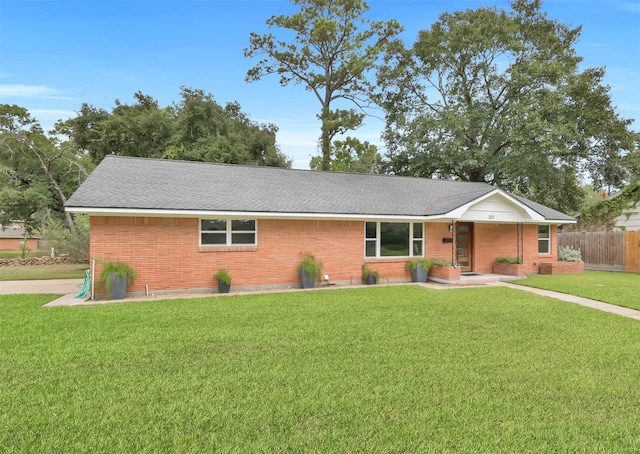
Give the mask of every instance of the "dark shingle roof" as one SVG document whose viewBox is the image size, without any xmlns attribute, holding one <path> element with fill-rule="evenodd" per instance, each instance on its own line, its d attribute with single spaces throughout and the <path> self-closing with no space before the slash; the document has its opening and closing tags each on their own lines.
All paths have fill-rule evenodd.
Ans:
<svg viewBox="0 0 640 454">
<path fill-rule="evenodd" d="M 68 201 L 66 207 L 89 208 L 160 210 L 213 211 L 355 215 L 424 216 L 444 214 L 495 190 L 489 184 L 379 175 L 371 175 L 221 164 L 107 156 Z M 549 219 L 559 220 L 572 218 L 545 207 Z M 531 204 L 524 202 L 539 213 Z"/>
</svg>

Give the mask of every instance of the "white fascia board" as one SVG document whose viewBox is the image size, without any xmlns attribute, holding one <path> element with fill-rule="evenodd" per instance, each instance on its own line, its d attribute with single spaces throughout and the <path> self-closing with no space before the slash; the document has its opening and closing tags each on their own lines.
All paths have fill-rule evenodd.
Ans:
<svg viewBox="0 0 640 454">
<path fill-rule="evenodd" d="M 544 223 L 549 223 L 550 221 L 545 219 L 542 215 L 524 204 L 499 188 L 497 188 L 492 191 L 477 198 L 472 201 L 453 210 L 446 214 L 448 215 L 446 216 L 457 219 L 461 219 L 465 212 L 474 205 L 488 198 L 497 194 L 505 198 L 510 203 L 515 205 L 524 211 L 530 218 L 529 222 Z"/>
<path fill-rule="evenodd" d="M 288 219 L 311 220 L 369 220 L 410 221 L 417 222 L 431 220 L 435 217 L 421 216 L 377 215 L 349 214 L 319 213 L 298 213 L 264 212 L 218 211 L 183 210 L 142 209 L 110 208 L 97 208 L 65 207 L 67 212 L 92 216 L 112 216 L 167 217 L 200 218 L 227 218 L 232 217 L 236 219 Z"/>
</svg>

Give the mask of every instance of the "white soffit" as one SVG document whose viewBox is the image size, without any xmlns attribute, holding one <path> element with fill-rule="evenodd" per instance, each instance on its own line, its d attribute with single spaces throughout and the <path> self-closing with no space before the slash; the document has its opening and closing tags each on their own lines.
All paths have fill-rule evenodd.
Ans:
<svg viewBox="0 0 640 454">
<path fill-rule="evenodd" d="M 479 222 L 530 222 L 535 221 L 544 222 L 548 221 L 541 214 L 533 210 L 501 190 L 497 189 L 489 193 L 448 213 L 452 218 L 456 218 L 462 221 Z"/>
</svg>

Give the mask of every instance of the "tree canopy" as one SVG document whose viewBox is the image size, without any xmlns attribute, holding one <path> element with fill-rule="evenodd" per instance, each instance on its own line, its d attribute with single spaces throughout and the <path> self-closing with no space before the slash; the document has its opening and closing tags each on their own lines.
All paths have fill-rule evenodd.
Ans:
<svg viewBox="0 0 640 454">
<path fill-rule="evenodd" d="M 241 164 L 290 167 L 290 160 L 280 152 L 276 144 L 277 126 L 270 124 L 259 124 L 250 120 L 247 114 L 243 113 L 239 104 L 234 102 L 223 107 L 216 102 L 212 95 L 201 90 L 181 87 L 181 102 L 161 108 L 156 100 L 140 92 L 134 94 L 135 104 L 127 105 L 117 100 L 111 112 L 84 103 L 76 117 L 58 124 L 58 130 L 69 135 L 76 146 L 98 163 L 108 154 L 144 157 Z"/>
<path fill-rule="evenodd" d="M 390 171 L 398 174 L 488 182 L 562 211 L 572 211 L 580 206 L 580 186 L 582 178 L 590 178 L 596 187 L 606 184 L 620 186 L 631 177 L 624 163 L 633 152 L 635 135 L 628 128 L 631 121 L 620 118 L 611 104 L 609 89 L 602 81 L 605 73 L 603 68 L 579 69 L 581 59 L 573 49 L 582 31 L 546 17 L 539 0 L 514 0 L 509 11 L 491 7 L 442 14 L 429 30 L 421 30 L 416 41 L 410 49 L 396 42 L 378 72 L 379 89 L 376 98 L 386 112 L 386 125 L 383 136 L 388 149 L 386 157 Z"/>
<path fill-rule="evenodd" d="M 64 211 L 64 204 L 69 196 L 87 176 L 93 167 L 89 159 L 68 142 L 61 142 L 55 137 L 46 135 L 40 126 L 27 110 L 16 105 L 0 104 L 0 224 L 7 225 L 13 220 L 23 221 L 28 232 L 38 229 L 48 220 L 63 219 L 71 232 L 75 234 L 75 223 L 70 214 Z"/>
<path fill-rule="evenodd" d="M 377 174 L 383 173 L 382 158 L 376 145 L 371 144 L 367 141 L 361 143 L 358 139 L 351 137 L 346 137 L 345 140 L 335 140 L 331 145 L 332 158 L 330 171 Z M 322 166 L 322 159 L 319 155 L 312 158 L 310 165 L 311 170 L 321 170 Z"/>
<path fill-rule="evenodd" d="M 295 40 L 288 42 L 277 39 L 273 34 L 259 35 L 251 32 L 249 46 L 245 51 L 245 57 L 262 56 L 261 60 L 247 73 L 246 80 L 250 82 L 256 81 L 267 75 L 276 74 L 280 76 L 280 85 L 285 86 L 291 83 L 304 85 L 307 90 L 313 93 L 321 105 L 321 113 L 317 116 L 321 121 L 321 134 L 320 139 L 323 170 L 331 170 L 331 141 L 336 134 L 355 129 L 362 124 L 364 113 L 356 108 L 343 109 L 334 107 L 339 100 L 346 100 L 361 108 L 366 102 L 364 95 L 370 90 L 368 75 L 392 40 L 402 29 L 397 21 L 370 21 L 364 16 L 370 7 L 363 0 L 290 0 L 293 4 L 299 6 L 299 11 L 289 16 L 273 16 L 265 22 L 271 27 L 277 27 L 295 32 Z"/>
</svg>

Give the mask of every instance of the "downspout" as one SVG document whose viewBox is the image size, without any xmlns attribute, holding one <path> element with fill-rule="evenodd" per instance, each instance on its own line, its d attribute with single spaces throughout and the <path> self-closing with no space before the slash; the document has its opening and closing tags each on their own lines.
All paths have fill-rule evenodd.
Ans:
<svg viewBox="0 0 640 454">
<path fill-rule="evenodd" d="M 453 220 L 452 219 L 450 226 L 451 240 L 451 263 L 454 267 L 458 265 L 457 264 L 455 258 L 455 250 L 456 246 L 455 241 L 455 224 Z"/>
<path fill-rule="evenodd" d="M 91 300 L 95 300 L 95 291 L 94 293 L 95 285 L 95 268 L 96 262 L 95 255 L 92 260 L 92 264 L 91 281 Z"/>
</svg>

